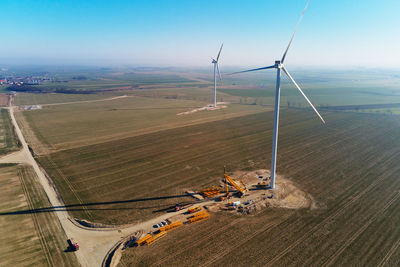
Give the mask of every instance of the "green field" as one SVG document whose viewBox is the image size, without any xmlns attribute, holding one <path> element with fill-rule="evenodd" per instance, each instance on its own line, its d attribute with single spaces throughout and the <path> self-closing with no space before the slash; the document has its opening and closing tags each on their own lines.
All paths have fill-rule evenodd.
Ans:
<svg viewBox="0 0 400 267">
<path fill-rule="evenodd" d="M 0 85 L 0 93 L 6 93 L 9 91 L 6 90 L 7 86 L 5 85 Z"/>
<path fill-rule="evenodd" d="M 76 70 L 72 69 L 61 72 L 46 70 L 52 73 L 52 80 L 34 88 L 44 92 L 54 92 L 58 90 L 70 92 L 74 94 L 36 94 L 36 96 L 22 94 L 16 97 L 16 105 L 31 104 L 41 104 L 53 102 L 62 102 L 66 100 L 95 99 L 100 97 L 93 93 L 100 93 L 108 95 L 123 94 L 131 94 L 142 96 L 175 98 L 209 102 L 212 100 L 212 74 L 209 69 L 195 70 L 186 70 L 166 69 L 162 70 L 141 68 L 123 69 L 88 69 Z M 400 79 L 395 71 L 390 72 L 377 70 L 320 70 L 316 71 L 308 69 L 300 71 L 293 70 L 292 74 L 309 97 L 317 106 L 367 104 L 400 103 Z M 273 103 L 275 84 L 275 74 L 271 72 L 256 73 L 227 76 L 218 84 L 219 99 L 232 102 L 246 104 L 254 103 L 267 105 Z M 289 105 L 299 107 L 306 106 L 306 102 L 284 75 L 282 81 L 282 105 Z M 77 77 L 84 77 L 83 80 L 74 79 Z M 87 92 L 91 95 L 78 94 Z"/>
<path fill-rule="evenodd" d="M 19 145 L 14 137 L 14 129 L 9 116 L 8 110 L 4 109 L 0 109 L 0 154 L 6 154 L 17 150 Z"/>
<path fill-rule="evenodd" d="M 2 190 L 0 197 L 0 234 L 1 238 L 0 261 L 0 266 L 77 266 L 78 264 L 76 257 L 73 253 L 65 253 L 67 246 L 66 240 L 67 238 L 58 220 L 57 216 L 53 213 L 30 213 L 29 210 L 49 205 L 49 202 L 33 170 L 29 167 L 13 165 L 0 165 L 0 182 Z"/>
<path fill-rule="evenodd" d="M 400 103 L 400 93 L 396 90 L 386 88 L 365 86 L 356 87 L 343 87 L 341 86 L 332 88 L 324 85 L 312 84 L 306 84 L 301 86 L 306 94 L 316 106 L 358 105 L 375 104 Z M 267 104 L 272 104 L 275 94 L 274 86 L 268 86 L 270 87 L 259 89 L 220 89 L 219 91 L 223 93 L 244 98 L 250 98 L 254 101 L 262 101 Z M 281 105 L 285 106 L 289 105 L 294 106 L 306 107 L 307 104 L 298 91 L 291 85 L 282 85 L 281 92 Z"/>
</svg>

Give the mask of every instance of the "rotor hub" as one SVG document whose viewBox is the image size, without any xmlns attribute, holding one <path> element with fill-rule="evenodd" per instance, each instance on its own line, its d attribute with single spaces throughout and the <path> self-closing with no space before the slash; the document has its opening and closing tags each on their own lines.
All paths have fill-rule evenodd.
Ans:
<svg viewBox="0 0 400 267">
<path fill-rule="evenodd" d="M 284 66 L 283 65 L 280 60 L 276 60 L 275 63 L 275 67 L 280 69 Z"/>
</svg>

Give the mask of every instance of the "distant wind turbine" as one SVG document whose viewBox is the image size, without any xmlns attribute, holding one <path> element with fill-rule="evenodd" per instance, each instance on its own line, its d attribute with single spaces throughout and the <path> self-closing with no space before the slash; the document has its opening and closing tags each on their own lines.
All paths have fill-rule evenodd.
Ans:
<svg viewBox="0 0 400 267">
<path fill-rule="evenodd" d="M 221 52 L 223 47 L 223 43 L 222 43 L 218 54 L 216 59 L 212 58 L 212 64 L 214 64 L 214 107 L 218 106 L 217 105 L 216 94 L 216 70 L 218 73 L 218 75 L 221 82 L 221 75 L 219 69 L 218 63 Z"/>
<path fill-rule="evenodd" d="M 276 60 L 274 65 L 270 66 L 253 69 L 237 72 L 232 73 L 227 75 L 263 70 L 268 69 L 277 69 L 276 90 L 275 99 L 274 118 L 273 139 L 272 152 L 271 173 L 270 182 L 270 186 L 273 190 L 275 188 L 276 168 L 277 145 L 278 139 L 279 110 L 280 98 L 280 89 L 281 69 L 293 83 L 313 109 L 324 124 L 325 121 L 311 102 L 307 97 L 302 90 L 289 73 L 283 64 L 296 32 L 301 21 L 303 17 L 309 3 L 309 0 L 308 0 L 294 31 L 291 38 L 289 43 L 281 59 L 282 60 Z"/>
</svg>

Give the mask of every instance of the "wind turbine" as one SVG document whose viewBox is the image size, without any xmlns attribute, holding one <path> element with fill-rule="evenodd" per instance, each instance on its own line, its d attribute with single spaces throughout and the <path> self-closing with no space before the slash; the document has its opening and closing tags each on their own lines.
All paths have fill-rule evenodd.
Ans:
<svg viewBox="0 0 400 267">
<path fill-rule="evenodd" d="M 273 190 L 275 188 L 276 168 L 277 145 L 278 139 L 279 110 L 280 98 L 280 89 L 281 69 L 293 83 L 313 109 L 324 124 L 325 121 L 311 102 L 307 97 L 302 90 L 289 73 L 283 64 L 296 32 L 301 21 L 303 17 L 309 3 L 309 0 L 308 0 L 304 9 L 296 26 L 289 43 L 281 59 L 282 60 L 276 60 L 274 65 L 270 66 L 253 69 L 246 70 L 229 74 L 230 75 L 241 73 L 263 70 L 268 69 L 277 69 L 276 88 L 275 98 L 274 117 L 273 135 L 272 156 L 271 169 L 270 186 Z"/>
<path fill-rule="evenodd" d="M 218 73 L 219 79 L 222 80 L 218 65 L 218 61 L 223 47 L 223 43 L 222 43 L 218 54 L 216 59 L 212 58 L 212 63 L 214 66 L 214 107 L 215 109 L 217 105 L 216 94 L 216 70 Z"/>
</svg>

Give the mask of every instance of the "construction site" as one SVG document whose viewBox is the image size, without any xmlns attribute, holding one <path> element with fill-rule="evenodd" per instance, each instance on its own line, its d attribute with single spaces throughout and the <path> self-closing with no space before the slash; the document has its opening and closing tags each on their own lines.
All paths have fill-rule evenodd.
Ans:
<svg viewBox="0 0 400 267">
<path fill-rule="evenodd" d="M 152 229 L 143 229 L 128 237 L 120 248 L 121 251 L 131 247 L 149 246 L 156 242 L 161 238 L 166 236 L 172 230 L 192 224 L 207 221 L 213 214 L 220 213 L 228 213 L 235 214 L 239 216 L 256 214 L 259 211 L 267 207 L 277 207 L 291 209 L 308 208 L 313 209 L 317 208 L 317 205 L 310 195 L 300 190 L 290 181 L 280 176 L 277 186 L 280 190 L 272 190 L 269 185 L 270 177 L 270 172 L 267 170 L 259 170 L 248 172 L 240 171 L 236 172 L 231 176 L 227 174 L 224 167 L 224 172 L 223 179 L 219 180 L 215 186 L 205 188 L 197 192 L 187 190 L 186 194 L 192 196 L 195 202 L 180 203 L 165 209 L 159 211 L 171 214 L 168 218 L 152 226 Z"/>
</svg>

